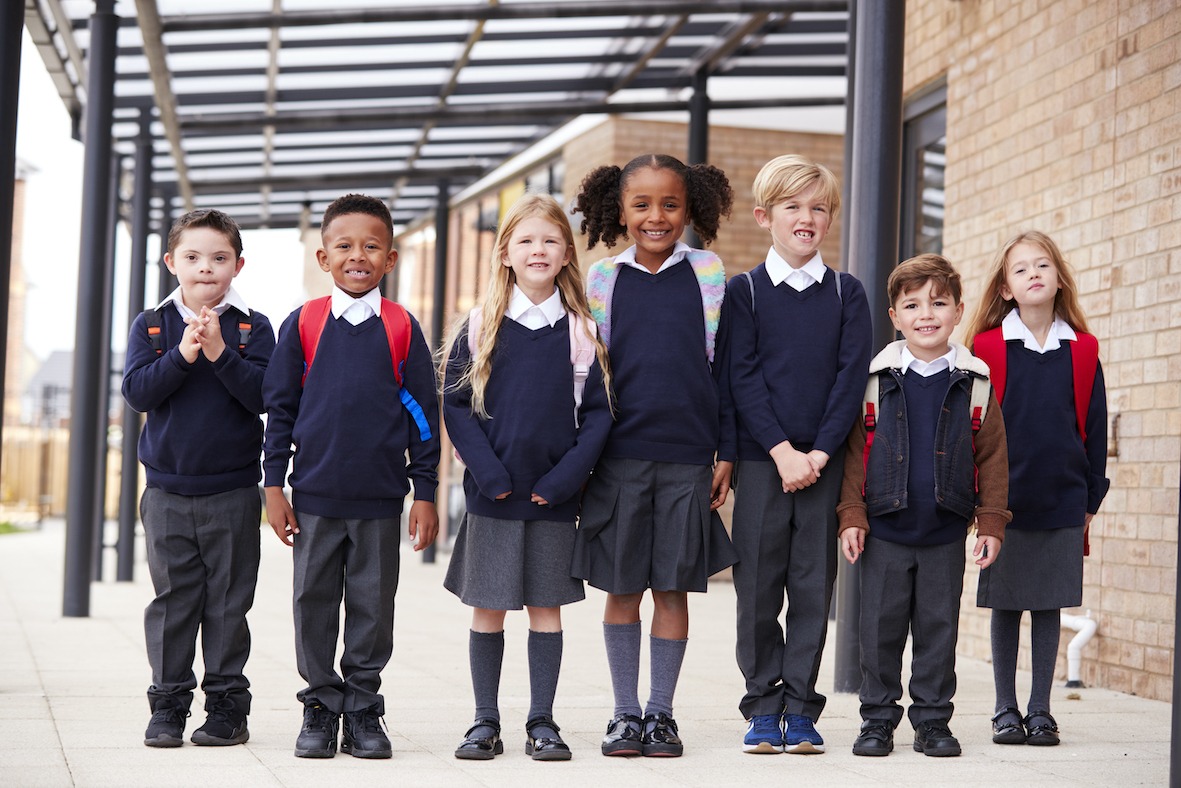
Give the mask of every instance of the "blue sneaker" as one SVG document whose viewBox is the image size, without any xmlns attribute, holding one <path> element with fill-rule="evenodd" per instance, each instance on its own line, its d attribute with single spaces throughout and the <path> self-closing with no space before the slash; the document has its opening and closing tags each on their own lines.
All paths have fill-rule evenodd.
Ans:
<svg viewBox="0 0 1181 788">
<path fill-rule="evenodd" d="M 784 714 L 784 721 L 785 730 L 784 737 L 784 752 L 792 754 L 814 754 L 823 753 L 825 749 L 823 739 L 816 730 L 811 719 L 802 715 Z"/>
<path fill-rule="evenodd" d="M 750 720 L 748 730 L 743 741 L 743 751 L 747 753 L 764 754 L 777 754 L 783 751 L 784 741 L 780 715 L 756 715 Z"/>
</svg>

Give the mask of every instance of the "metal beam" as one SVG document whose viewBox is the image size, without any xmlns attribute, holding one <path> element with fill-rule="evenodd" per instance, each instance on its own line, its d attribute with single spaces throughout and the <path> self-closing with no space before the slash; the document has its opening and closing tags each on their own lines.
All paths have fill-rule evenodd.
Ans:
<svg viewBox="0 0 1181 788">
<path fill-rule="evenodd" d="M 40 2 L 25 2 L 24 24 L 40 54 L 47 71 L 68 111 L 74 116 L 80 115 L 82 104 L 79 92 L 84 93 L 84 86 L 78 83 L 85 72 L 84 57 L 72 33 L 70 19 L 61 6 L 60 0 L 44 0 Z M 55 43 L 55 32 L 65 51 L 64 58 Z M 43 15 L 46 9 L 49 13 L 50 20 Z"/>
<path fill-rule="evenodd" d="M 6 3 L 0 11 L 0 107 L 9 108 L 0 119 L 0 382 L 5 392 L 18 381 L 7 381 L 7 361 L 10 283 L 12 266 L 12 244 L 15 203 L 17 119 L 16 109 L 19 105 L 20 71 L 23 25 L 23 14 L 20 4 Z M 2 436 L 2 419 L 0 419 L 0 436 Z"/>
<path fill-rule="evenodd" d="M 257 178 L 193 182 L 193 195 L 256 192 L 263 185 L 277 190 L 290 189 L 310 189 L 321 190 L 335 188 L 362 188 L 383 182 L 390 187 L 398 178 L 405 178 L 411 181 L 434 181 L 443 175 L 459 179 L 474 179 L 483 175 L 487 169 L 480 167 L 451 167 L 447 168 L 406 168 L 350 174 L 331 175 L 273 176 L 269 178 Z"/>
<path fill-rule="evenodd" d="M 163 32 L 155 0 L 135 0 L 137 19 L 144 45 L 144 54 L 148 60 L 153 85 L 155 101 L 174 160 L 174 166 L 178 176 L 180 194 L 186 206 L 192 206 L 192 194 L 186 169 L 175 97 L 172 90 L 168 63 L 163 41 Z"/>
</svg>

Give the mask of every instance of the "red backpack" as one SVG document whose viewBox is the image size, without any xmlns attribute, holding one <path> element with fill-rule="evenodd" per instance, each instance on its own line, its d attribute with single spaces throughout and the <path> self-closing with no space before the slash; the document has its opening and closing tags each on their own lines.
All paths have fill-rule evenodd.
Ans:
<svg viewBox="0 0 1181 788">
<path fill-rule="evenodd" d="M 412 331 L 409 314 L 405 308 L 393 301 L 382 298 L 380 318 L 386 333 L 395 378 L 400 388 L 400 399 L 418 427 L 421 440 L 426 441 L 433 436 L 422 408 L 403 385 L 403 369 L 409 350 Z M 301 379 L 301 386 L 305 383 L 315 357 L 320 337 L 331 313 L 331 295 L 307 301 L 301 308 L 298 320 L 298 329 L 304 356 L 304 367 Z"/>
</svg>

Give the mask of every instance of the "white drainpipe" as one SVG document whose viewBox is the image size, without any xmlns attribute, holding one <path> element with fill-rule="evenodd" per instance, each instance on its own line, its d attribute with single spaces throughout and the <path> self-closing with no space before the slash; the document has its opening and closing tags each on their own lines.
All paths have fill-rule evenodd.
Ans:
<svg viewBox="0 0 1181 788">
<path fill-rule="evenodd" d="M 1068 657 L 1068 678 L 1066 688 L 1085 687 L 1081 679 L 1081 653 L 1083 648 L 1090 640 L 1096 632 L 1098 624 L 1091 616 L 1089 608 L 1084 616 L 1071 615 L 1065 613 L 1061 614 L 1061 627 L 1069 628 L 1077 632 L 1068 645 L 1067 653 Z"/>
</svg>

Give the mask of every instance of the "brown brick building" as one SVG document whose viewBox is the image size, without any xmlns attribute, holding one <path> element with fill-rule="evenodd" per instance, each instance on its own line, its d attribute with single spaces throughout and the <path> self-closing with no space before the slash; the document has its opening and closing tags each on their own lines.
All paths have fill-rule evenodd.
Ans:
<svg viewBox="0 0 1181 788">
<path fill-rule="evenodd" d="M 1129 0 L 908 0 L 904 76 L 905 113 L 902 253 L 941 249 L 965 274 L 967 310 L 972 313 L 991 257 L 1004 239 L 1022 229 L 1041 229 L 1055 238 L 1075 268 L 1091 327 L 1100 340 L 1108 390 L 1111 491 L 1092 527 L 1092 552 L 1085 566 L 1084 607 L 1098 621 L 1098 634 L 1083 651 L 1083 682 L 1163 700 L 1171 697 L 1175 602 L 1179 474 L 1181 470 L 1181 10 L 1175 3 Z M 685 158 L 688 135 L 684 124 L 623 117 L 603 120 L 518 160 L 519 166 L 453 200 L 447 280 L 447 322 L 470 307 L 483 283 L 499 211 L 526 188 L 549 190 L 568 203 L 584 173 L 603 163 L 622 164 L 639 153 L 658 150 Z M 709 161 L 727 172 L 736 193 L 735 212 L 714 246 L 732 275 L 761 261 L 769 241 L 751 219 L 750 183 L 764 161 L 783 152 L 802 153 L 826 164 L 842 177 L 843 140 L 840 136 L 717 126 L 711 128 Z M 413 226 L 401 237 L 398 294 L 427 325 L 433 305 L 433 226 Z M 959 653 L 988 658 L 988 613 L 975 609 L 975 573 L 970 563 L 966 580 Z M 839 263 L 840 222 L 836 223 L 823 249 L 826 262 Z M 578 250 L 584 263 L 600 258 L 607 250 Z M 1063 631 L 1062 653 L 1073 632 Z"/>
</svg>

